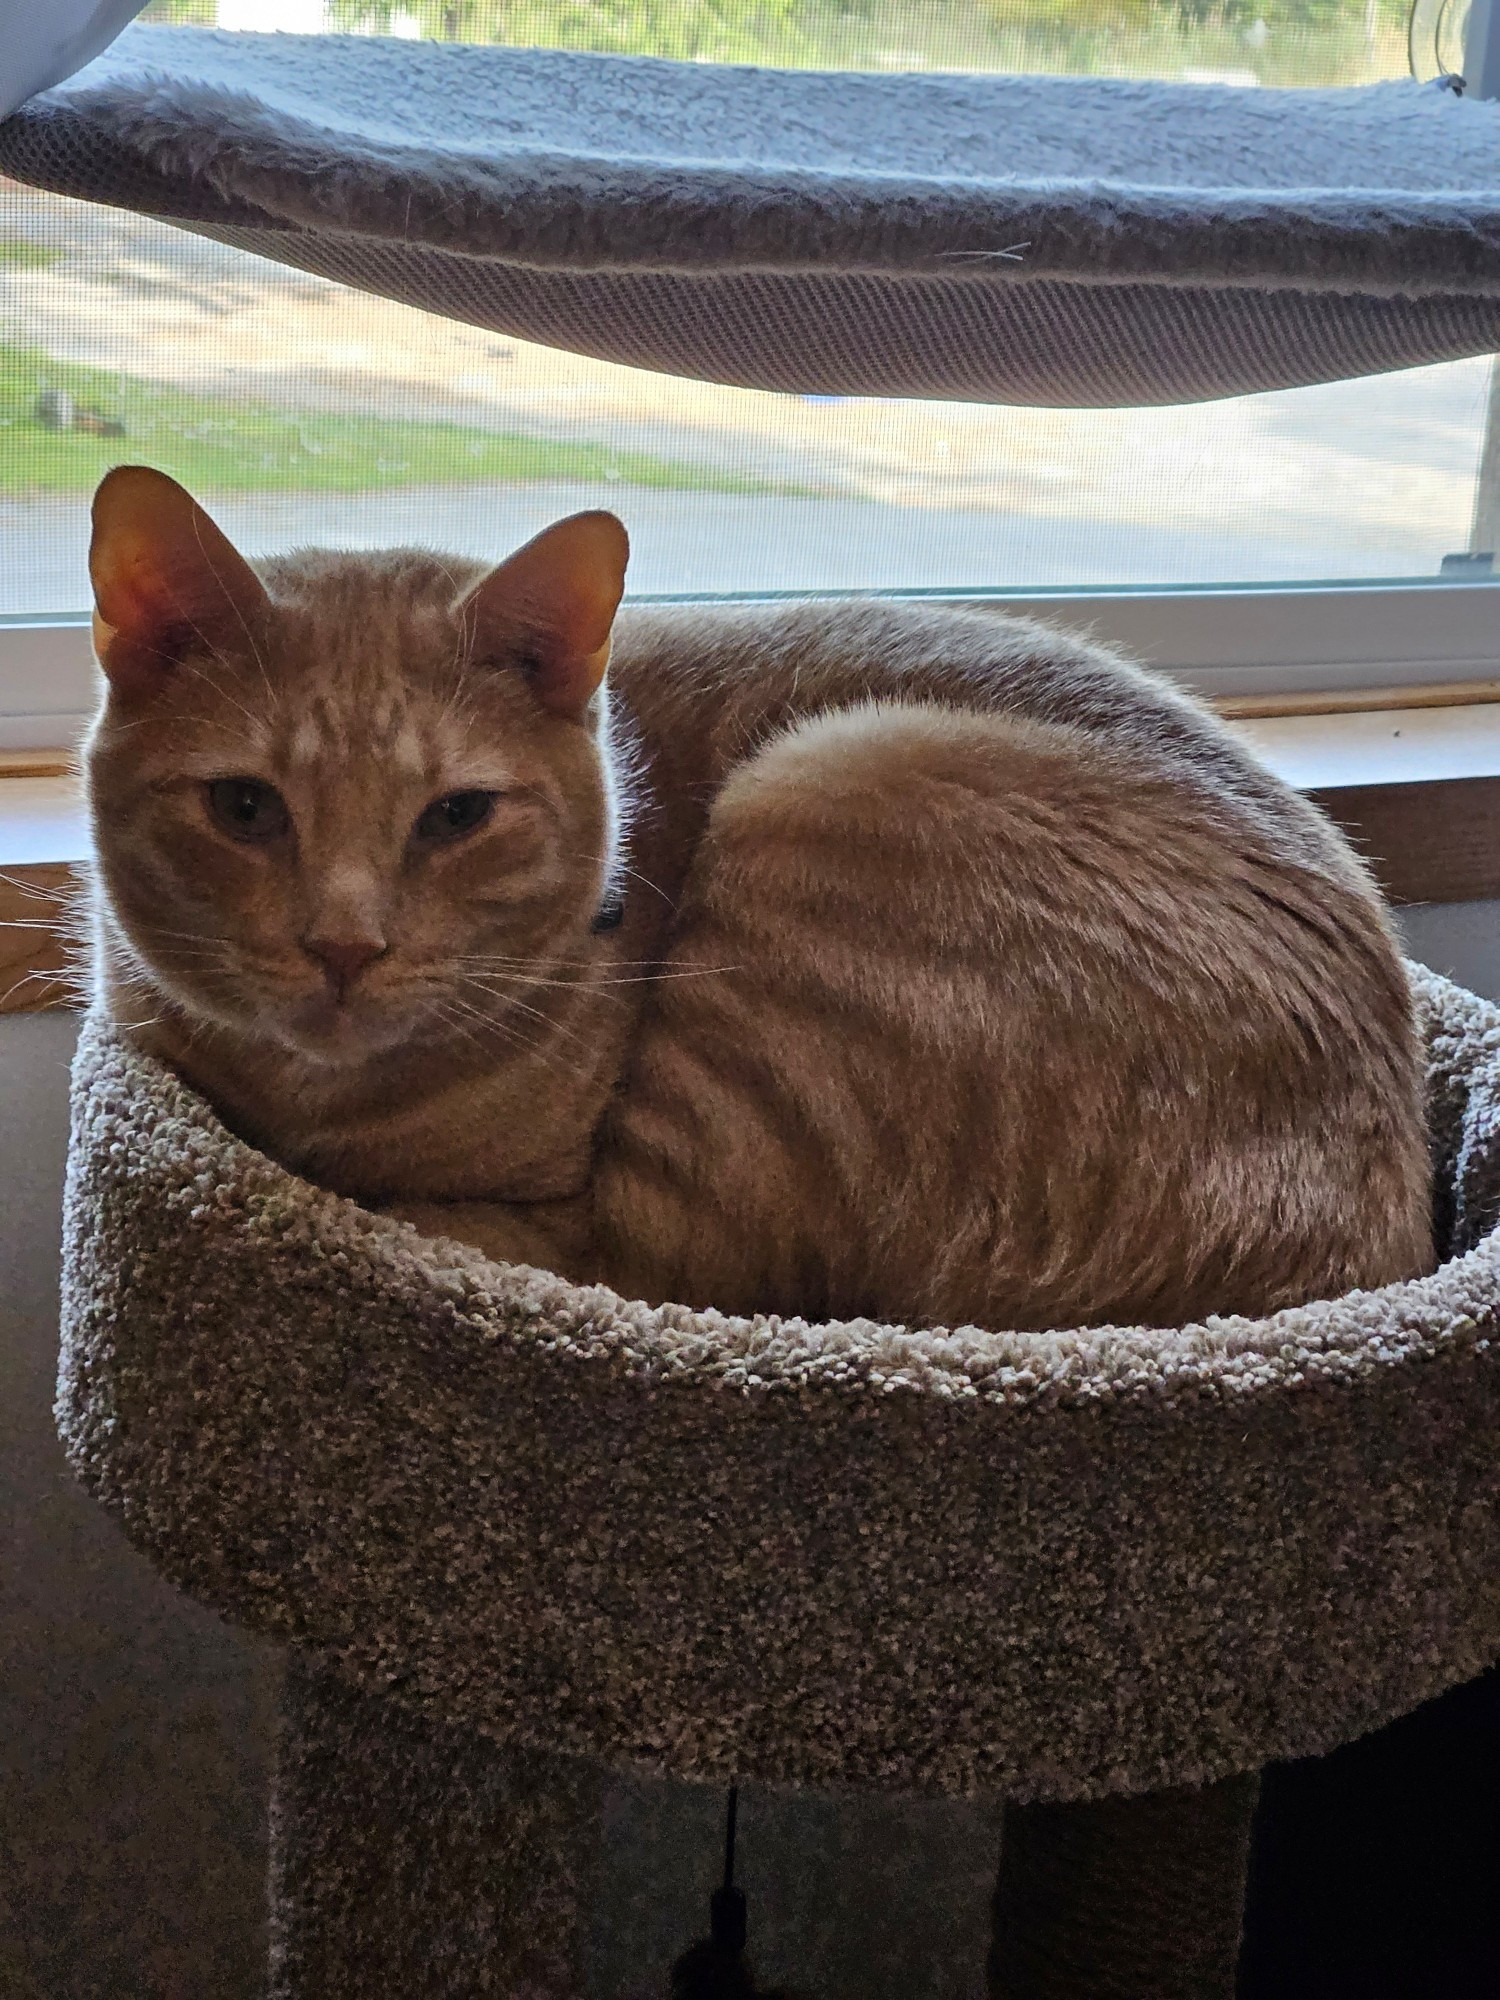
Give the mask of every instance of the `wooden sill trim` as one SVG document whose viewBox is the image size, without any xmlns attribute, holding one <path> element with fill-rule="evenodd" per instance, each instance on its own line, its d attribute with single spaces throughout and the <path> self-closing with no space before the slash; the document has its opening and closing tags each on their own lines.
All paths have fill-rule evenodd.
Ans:
<svg viewBox="0 0 1500 2000">
<path fill-rule="evenodd" d="M 1500 703 L 1500 677 L 1407 685 L 1296 692 L 1207 696 L 1205 704 L 1228 720 L 1241 720 L 1430 709 Z M 75 750 L 48 747 L 29 749 L 0 749 L 0 781 L 7 777 L 61 777 L 73 775 L 79 766 Z"/>
<path fill-rule="evenodd" d="M 1372 687 L 1318 691 L 1212 696 L 1206 704 L 1228 720 L 1426 709 L 1500 703 L 1500 679 L 1490 678 L 1394 687 Z M 76 755 L 66 749 L 45 748 L 25 750 L 0 750 L 0 778 L 70 776 L 77 767 Z"/>
<path fill-rule="evenodd" d="M 1393 904 L 1454 903 L 1500 898 L 1500 775 L 1313 789 L 1308 794 L 1340 826 L 1366 860 Z M 37 1010 L 69 1004 L 71 995 L 65 982 L 67 906 L 78 879 L 72 863 L 30 862 L 0 868 L 0 1013 Z"/>
<path fill-rule="evenodd" d="M 1500 703 L 1500 678 L 1381 688 L 1367 688 L 1256 695 L 1224 695 L 1212 697 L 1207 704 L 1228 721 L 1428 709 Z"/>
<path fill-rule="evenodd" d="M 1472 902 L 1500 897 L 1500 777 L 1488 776 L 1309 790 L 1307 795 L 1339 825 L 1368 864 L 1393 905 Z"/>
<path fill-rule="evenodd" d="M 77 768 L 77 759 L 71 752 L 59 749 L 36 749 L 32 750 L 0 750 L 0 779 L 38 777 L 51 778 L 72 776 Z"/>
</svg>

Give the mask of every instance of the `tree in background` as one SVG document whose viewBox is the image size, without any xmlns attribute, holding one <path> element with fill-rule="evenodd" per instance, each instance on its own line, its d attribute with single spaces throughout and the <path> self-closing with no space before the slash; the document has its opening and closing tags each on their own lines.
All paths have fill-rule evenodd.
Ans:
<svg viewBox="0 0 1500 2000">
<path fill-rule="evenodd" d="M 410 22 L 423 37 L 458 41 L 551 46 L 615 53 L 644 53 L 681 59 L 798 61 L 812 59 L 815 45 L 799 18 L 850 11 L 807 0 L 333 0 L 330 13 L 333 26 L 382 34 Z"/>
<path fill-rule="evenodd" d="M 206 27 L 217 25 L 217 0 L 151 0 L 139 18 L 147 22 L 157 22 Z"/>
<path fill-rule="evenodd" d="M 328 26 L 343 31 L 716 61 L 886 68 L 986 68 L 1095 74 L 1176 75 L 1186 72 L 1268 83 L 1349 83 L 1405 73 L 1404 31 L 1408 0 L 328 0 Z M 216 0 L 153 0 L 142 18 L 208 26 L 216 20 Z"/>
</svg>

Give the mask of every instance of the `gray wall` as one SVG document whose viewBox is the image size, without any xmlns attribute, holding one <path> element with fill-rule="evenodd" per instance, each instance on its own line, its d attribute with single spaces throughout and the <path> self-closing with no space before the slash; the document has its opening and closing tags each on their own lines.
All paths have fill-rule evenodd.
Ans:
<svg viewBox="0 0 1500 2000">
<path fill-rule="evenodd" d="M 13 2000 L 243 2000 L 260 1991 L 263 1962 L 264 1823 L 272 1707 L 272 1661 L 158 1579 L 72 1481 L 53 1433 L 59 1211 L 73 1023 L 66 1015 L 0 1017 L 0 1515 L 0 1993 Z"/>
<path fill-rule="evenodd" d="M 1488 998 L 1500 998 L 1500 899 L 1465 904 L 1416 906 L 1399 913 L 1400 927 L 1410 956 Z"/>
<path fill-rule="evenodd" d="M 264 1821 L 274 1699 L 274 1660 L 160 1582 L 72 1482 L 53 1435 L 50 1412 L 55 1356 L 58 1210 L 65 1139 L 66 1071 L 73 1029 L 64 1015 L 0 1017 L 0 1272 L 0 1503 L 5 1515 L 0 1611 L 0 1992 L 19 2000 L 244 2000 L 259 1991 L 263 1962 Z M 1490 996 L 1500 996 L 1500 902 L 1410 910 L 1402 922 L 1413 955 Z"/>
</svg>

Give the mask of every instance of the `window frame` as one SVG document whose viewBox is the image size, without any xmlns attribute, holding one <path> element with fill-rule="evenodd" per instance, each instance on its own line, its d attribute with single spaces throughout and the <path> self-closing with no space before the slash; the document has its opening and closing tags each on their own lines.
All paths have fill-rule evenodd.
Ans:
<svg viewBox="0 0 1500 2000">
<path fill-rule="evenodd" d="M 1067 587 L 643 594 L 634 603 L 733 602 L 851 596 L 916 600 L 1031 617 L 1109 644 L 1233 714 L 1270 716 L 1407 705 L 1462 705 L 1500 701 L 1500 575 L 1487 582 L 1430 576 L 1398 579 L 1074 589 Z M 0 769 L 20 752 L 72 752 L 97 705 L 100 679 L 92 658 L 86 614 L 0 615 Z M 1463 59 L 1469 95 L 1500 96 L 1500 0 L 1472 0 Z M 1475 531 L 1500 471 L 1500 361 L 1495 356 L 1476 491 Z"/>
<path fill-rule="evenodd" d="M 1398 581 L 1077 590 L 1072 588 L 784 593 L 802 601 L 853 595 L 959 606 L 978 612 L 1036 618 L 1113 646 L 1235 714 L 1271 714 L 1396 705 L 1415 696 L 1426 706 L 1500 700 L 1500 581 L 1407 579 Z M 86 614 L 53 614 L 0 619 L 0 753 L 70 750 L 97 706 L 98 684 Z M 635 603 L 776 601 L 778 594 L 701 595 L 672 593 L 629 598 Z"/>
</svg>

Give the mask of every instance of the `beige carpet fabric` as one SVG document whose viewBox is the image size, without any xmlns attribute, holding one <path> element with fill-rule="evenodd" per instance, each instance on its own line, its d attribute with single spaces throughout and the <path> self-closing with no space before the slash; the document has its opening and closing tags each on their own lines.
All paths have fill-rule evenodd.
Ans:
<svg viewBox="0 0 1500 2000">
<path fill-rule="evenodd" d="M 733 1319 L 635 1303 L 429 1240 L 304 1184 L 233 1139 L 199 1099 L 92 1019 L 80 1043 L 67 1214 L 59 1422 L 74 1467 L 169 1578 L 231 1618 L 320 1651 L 352 1681 L 515 1745 L 685 1775 L 1063 1800 L 1205 1782 L 1345 1741 L 1478 1671 L 1500 1651 L 1496 1326 L 1500 1290 L 1500 1010 L 1414 967 L 1430 1041 L 1430 1107 L 1445 1262 L 1432 1277 L 1251 1322 L 1030 1334 Z"/>
</svg>

